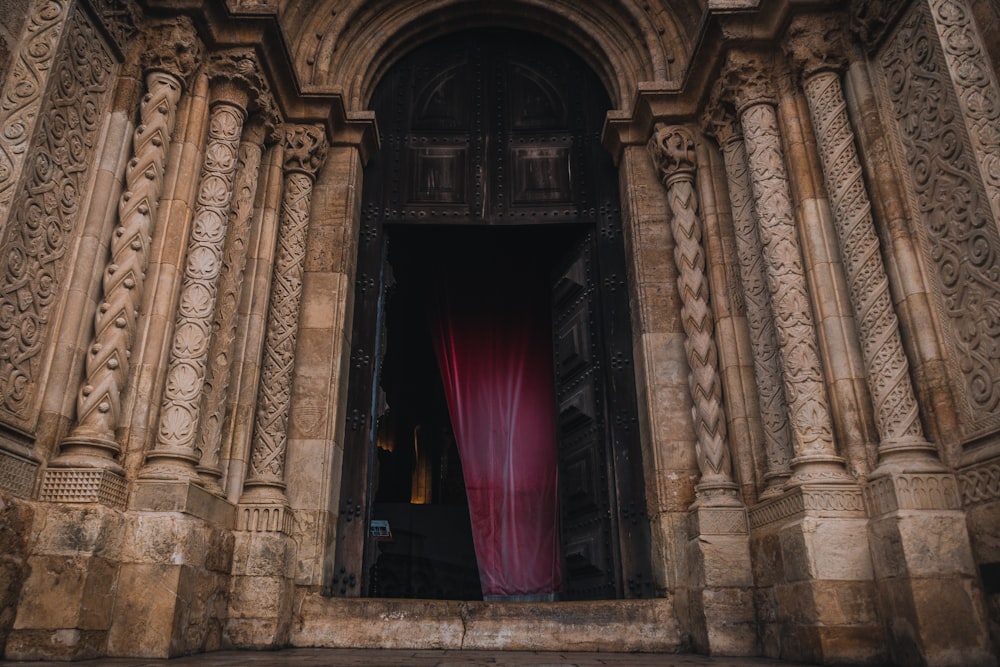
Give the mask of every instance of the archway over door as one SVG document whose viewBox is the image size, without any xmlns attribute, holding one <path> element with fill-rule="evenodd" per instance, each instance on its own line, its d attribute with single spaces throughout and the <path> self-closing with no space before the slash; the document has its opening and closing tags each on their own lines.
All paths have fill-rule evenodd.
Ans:
<svg viewBox="0 0 1000 667">
<path fill-rule="evenodd" d="M 336 596 L 379 594 L 379 555 L 389 551 L 372 532 L 377 499 L 434 507 L 449 474 L 439 463 L 448 446 L 438 444 L 429 470 L 420 470 L 418 453 L 393 483 L 380 466 L 377 452 L 397 447 L 405 434 L 407 449 L 418 450 L 419 417 L 399 427 L 397 416 L 411 413 L 394 371 L 382 364 L 388 350 L 404 348 L 398 337 L 420 338 L 418 316 L 401 326 L 392 324 L 393 307 L 431 257 L 436 267 L 478 252 L 486 265 L 504 248 L 512 276 L 521 273 L 516 266 L 538 268 L 545 276 L 545 326 L 551 331 L 558 470 L 558 528 L 563 577 L 558 596 L 565 599 L 641 597 L 653 594 L 636 404 L 632 349 L 616 173 L 600 142 L 600 130 L 610 103 L 596 76 L 574 54 L 537 36 L 510 31 L 480 30 L 452 35 L 424 45 L 399 61 L 378 85 L 371 104 L 380 121 L 382 148 L 365 172 L 356 290 L 340 510 L 332 591 Z M 433 585 L 401 592 L 415 596 L 463 597 L 455 592 L 435 594 Z M 419 523 L 434 525 L 442 521 L 412 520 L 416 507 L 409 509 L 406 533 Z M 420 538 L 424 544 L 444 538 L 427 533 Z M 386 489 L 409 479 L 409 489 Z M 432 561 L 428 570 L 448 568 Z M 419 383 L 438 385 L 427 375 Z"/>
</svg>

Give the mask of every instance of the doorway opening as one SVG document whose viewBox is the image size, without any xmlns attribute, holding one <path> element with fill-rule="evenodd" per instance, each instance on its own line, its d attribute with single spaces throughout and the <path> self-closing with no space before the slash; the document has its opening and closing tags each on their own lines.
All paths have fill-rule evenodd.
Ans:
<svg viewBox="0 0 1000 667">
<path fill-rule="evenodd" d="M 615 169 L 599 140 L 610 102 L 597 77 L 577 55 L 539 36 L 507 30 L 478 30 L 442 37 L 400 58 L 377 86 L 371 104 L 379 121 L 381 149 L 365 169 L 358 247 L 352 343 L 336 553 L 328 591 L 339 596 L 401 596 L 470 599 L 489 593 L 486 580 L 473 576 L 484 558 L 475 559 L 470 527 L 476 523 L 468 456 L 456 455 L 461 443 L 433 334 L 413 323 L 427 319 L 427 280 L 445 266 L 476 274 L 476 282 L 448 276 L 445 281 L 500 293 L 530 273 L 539 277 L 524 298 L 539 298 L 548 341 L 545 359 L 530 366 L 547 369 L 545 398 L 529 401 L 539 420 L 546 414 L 555 433 L 554 519 L 549 535 L 561 577 L 551 594 L 558 599 L 604 599 L 654 596 L 638 425 L 626 269 Z M 540 533 L 528 542 L 547 545 Z M 541 387 L 541 374 L 529 384 Z"/>
</svg>

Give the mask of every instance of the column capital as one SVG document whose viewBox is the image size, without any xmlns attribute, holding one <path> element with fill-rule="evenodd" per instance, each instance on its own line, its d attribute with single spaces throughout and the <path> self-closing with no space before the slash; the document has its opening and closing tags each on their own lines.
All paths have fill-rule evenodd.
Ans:
<svg viewBox="0 0 1000 667">
<path fill-rule="evenodd" d="M 654 132 L 649 144 L 650 151 L 663 183 L 668 186 L 674 181 L 684 179 L 689 180 L 693 179 L 697 164 L 696 150 L 694 134 L 684 126 L 674 126 L 658 123 L 654 128 Z"/>
<path fill-rule="evenodd" d="M 797 15 L 791 23 L 782 42 L 784 50 L 790 61 L 794 74 L 804 81 L 821 72 L 829 71 L 840 73 L 847 67 L 847 51 L 842 28 L 846 21 L 844 17 L 834 14 L 812 15 Z"/>
<path fill-rule="evenodd" d="M 250 48 L 234 48 L 211 54 L 205 65 L 205 72 L 212 82 L 212 90 L 211 103 L 226 101 L 241 107 L 246 112 L 260 110 L 273 115 L 274 104 L 268 84 L 262 73 L 259 61 L 254 50 Z"/>
<path fill-rule="evenodd" d="M 773 68 L 773 59 L 771 55 L 756 51 L 742 50 L 733 50 L 728 53 L 719 78 L 721 88 L 720 99 L 731 102 L 739 115 L 748 107 L 760 104 L 777 105 L 778 93 L 772 74 Z"/>
<path fill-rule="evenodd" d="M 324 127 L 317 125 L 285 124 L 280 130 L 280 140 L 284 149 L 283 168 L 286 173 L 302 173 L 314 180 L 319 169 L 324 162 L 328 148 Z"/>
<path fill-rule="evenodd" d="M 203 48 L 190 17 L 181 16 L 154 22 L 145 32 L 145 47 L 142 64 L 144 73 L 164 72 L 173 76 L 185 86 L 189 83 L 191 77 L 201 64 L 203 57 Z"/>
<path fill-rule="evenodd" d="M 700 118 L 700 123 L 703 131 L 708 135 L 714 137 L 720 146 L 724 146 L 731 141 L 743 138 L 737 115 L 730 101 L 726 99 L 726 88 L 723 80 L 718 80 L 711 91 L 709 100 Z"/>
</svg>

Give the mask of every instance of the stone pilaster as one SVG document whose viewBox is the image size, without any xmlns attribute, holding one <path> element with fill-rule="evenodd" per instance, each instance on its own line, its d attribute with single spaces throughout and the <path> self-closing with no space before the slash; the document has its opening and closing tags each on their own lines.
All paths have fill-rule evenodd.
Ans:
<svg viewBox="0 0 1000 667">
<path fill-rule="evenodd" d="M 212 81 L 208 143 L 205 152 L 171 349 L 155 444 L 148 454 L 140 478 L 193 481 L 197 479 L 195 466 L 201 461 L 195 446 L 217 292 L 229 212 L 238 161 L 239 144 L 249 105 L 260 85 L 258 81 L 257 64 L 251 51 L 214 54 L 209 64 Z"/>
<path fill-rule="evenodd" d="M 869 528 L 876 577 L 879 582 L 884 615 L 895 620 L 888 625 L 897 660 L 906 663 L 918 657 L 921 664 L 976 664 L 986 657 L 986 630 L 981 607 L 965 591 L 972 590 L 973 574 L 966 568 L 973 561 L 955 478 L 938 460 L 935 447 L 925 439 L 881 254 L 869 199 L 841 84 L 841 73 L 846 67 L 838 16 L 799 16 L 791 25 L 785 47 L 803 84 L 820 151 L 824 180 L 832 201 L 835 226 L 844 263 L 879 434 L 879 464 L 866 483 L 865 498 L 871 520 Z M 925 541 L 930 534 L 947 537 L 948 547 L 928 550 Z M 962 645 L 969 636 L 969 628 L 979 628 L 977 645 Z M 936 642 L 931 628 L 955 627 Z"/>
<path fill-rule="evenodd" d="M 119 223 L 111 240 L 110 259 L 103 276 L 103 297 L 95 317 L 95 335 L 86 358 L 86 376 L 78 393 L 76 425 L 61 444 L 60 455 L 52 461 L 43 482 L 41 500 L 100 502 L 117 506 L 124 503 L 124 472 L 116 459 L 121 450 L 115 434 L 121 410 L 121 397 L 129 374 L 131 350 L 135 334 L 138 309 L 144 293 L 150 239 L 163 188 L 164 171 L 179 99 L 201 57 L 201 48 L 189 18 L 180 18 L 155 24 L 146 37 L 148 48 L 144 55 L 147 93 L 140 104 L 139 121 L 133 136 L 133 156 L 125 171 L 125 188 L 118 205 Z"/>
<path fill-rule="evenodd" d="M 765 486 L 760 498 L 772 497 L 780 493 L 791 474 L 792 447 L 788 416 L 788 407 L 782 380 L 780 356 L 763 261 L 763 254 L 753 202 L 752 188 L 748 172 L 746 152 L 738 122 L 718 98 L 720 91 L 717 87 L 711 108 L 705 119 L 706 126 L 715 136 L 721 147 L 727 178 L 744 299 L 749 325 L 759 408 L 763 423 L 766 469 L 764 477 Z"/>
<path fill-rule="evenodd" d="M 732 52 L 722 72 L 723 100 L 732 103 L 742 125 L 747 161 L 779 349 L 793 445 L 792 473 L 783 493 L 764 500 L 750 509 L 751 551 L 763 651 L 767 656 L 809 661 L 878 660 L 884 655 L 881 634 L 874 611 L 872 568 L 867 546 L 865 513 L 861 490 L 847 473 L 837 452 L 805 274 L 777 114 L 777 96 L 770 77 L 771 61 L 768 55 L 751 52 Z M 848 617 L 827 604 L 793 610 L 784 602 L 793 599 L 814 599 L 829 596 L 857 599 L 859 613 Z"/>
<path fill-rule="evenodd" d="M 667 193 L 670 208 L 678 289 L 681 297 L 681 319 L 685 334 L 684 344 L 689 366 L 689 388 L 693 404 L 692 414 L 696 435 L 696 455 L 701 478 L 696 488 L 697 499 L 689 514 L 688 558 L 691 566 L 690 593 L 692 632 L 698 650 L 716 655 L 740 655 L 756 652 L 755 619 L 752 612 L 750 565 L 746 511 L 732 477 L 732 462 L 727 442 L 712 313 L 709 305 L 701 222 L 695 185 L 696 157 L 694 136 L 688 128 L 657 124 L 650 145 L 651 154 Z M 732 614 L 733 609 L 745 609 L 744 616 Z"/>
<path fill-rule="evenodd" d="M 214 332 L 210 346 L 200 413 L 201 419 L 196 448 L 200 454 L 198 473 L 204 485 L 211 491 L 221 494 L 222 489 L 219 483 L 222 473 L 220 456 L 224 415 L 237 327 L 237 311 L 240 301 L 247 257 L 251 223 L 265 137 L 269 130 L 265 120 L 259 116 L 247 124 L 239 150 L 238 165 L 219 282 L 217 303 L 212 328 Z"/>
<path fill-rule="evenodd" d="M 287 447 L 287 426 L 291 395 L 292 372 L 299 322 L 306 243 L 313 187 L 317 173 L 325 159 L 327 144 L 324 128 L 311 125 L 286 125 L 282 130 L 284 157 L 284 189 L 277 243 L 277 254 L 271 294 L 249 470 L 237 514 L 237 554 L 231 586 L 230 617 L 227 627 L 229 641 L 236 646 L 267 647 L 287 643 L 290 629 L 293 583 L 294 543 L 291 537 L 292 516 L 285 493 L 284 466 Z M 262 590 L 267 591 L 268 605 L 260 605 Z"/>
</svg>

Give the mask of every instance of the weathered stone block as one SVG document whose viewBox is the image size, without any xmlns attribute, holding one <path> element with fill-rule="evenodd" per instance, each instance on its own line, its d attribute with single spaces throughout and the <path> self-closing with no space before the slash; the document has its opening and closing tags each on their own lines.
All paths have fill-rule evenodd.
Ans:
<svg viewBox="0 0 1000 667">
<path fill-rule="evenodd" d="M 753 534 L 750 539 L 751 564 L 754 582 L 758 587 L 767 587 L 785 581 L 786 576 L 783 562 L 781 537 L 775 532 L 768 531 Z"/>
<path fill-rule="evenodd" d="M 239 531 L 234 536 L 232 574 L 266 577 L 290 577 L 290 565 L 294 552 L 294 543 L 286 536 L 280 533 Z"/>
<path fill-rule="evenodd" d="M 13 630 L 7 642 L 5 657 L 9 659 L 30 661 L 37 660 L 84 660 L 103 656 L 107 633 L 103 631 L 86 631 L 74 628 L 65 628 L 57 630 Z"/>
<path fill-rule="evenodd" d="M 901 511 L 872 520 L 869 527 L 876 575 L 880 578 L 903 577 L 972 576 L 976 573 L 964 517 L 961 512 L 924 510 L 920 511 Z"/>
<path fill-rule="evenodd" d="M 186 603 L 181 587 L 183 566 L 164 563 L 123 563 L 119 577 L 119 591 L 115 605 L 115 621 L 108 636 L 108 652 L 112 655 L 153 658 L 166 658 L 180 654 L 183 642 L 176 631 L 178 617 Z"/>
</svg>

